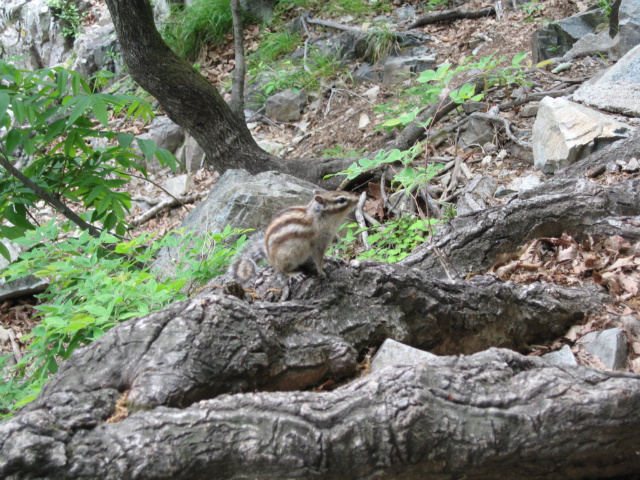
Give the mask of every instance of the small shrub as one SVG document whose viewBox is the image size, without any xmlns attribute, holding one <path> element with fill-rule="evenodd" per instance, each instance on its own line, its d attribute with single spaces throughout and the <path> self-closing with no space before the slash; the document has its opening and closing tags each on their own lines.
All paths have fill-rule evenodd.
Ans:
<svg viewBox="0 0 640 480">
<path fill-rule="evenodd" d="M 244 235 L 232 243 L 230 239 L 245 232 L 228 228 L 221 233 L 202 239 L 183 235 L 168 235 L 159 240 L 154 240 L 152 235 L 145 234 L 133 240 L 123 241 L 105 232 L 97 239 L 84 232 L 76 238 L 59 239 L 63 232 L 56 224 L 50 223 L 15 240 L 29 249 L 2 273 L 9 282 L 32 274 L 39 278 L 49 279 L 49 287 L 44 293 L 37 296 L 41 302 L 36 308 L 40 313 L 42 322 L 21 340 L 30 342 L 25 357 L 14 367 L 5 367 L 6 357 L 0 358 L 0 417 L 8 414 L 33 399 L 49 376 L 57 372 L 59 362 L 67 359 L 74 350 L 97 339 L 118 322 L 158 310 L 170 303 L 187 298 L 186 286 L 192 291 L 226 270 L 233 254 L 247 240 Z M 180 259 L 173 278 L 159 280 L 151 269 L 151 261 L 163 247 L 178 248 L 182 241 L 191 246 L 182 247 L 176 257 Z"/>
</svg>

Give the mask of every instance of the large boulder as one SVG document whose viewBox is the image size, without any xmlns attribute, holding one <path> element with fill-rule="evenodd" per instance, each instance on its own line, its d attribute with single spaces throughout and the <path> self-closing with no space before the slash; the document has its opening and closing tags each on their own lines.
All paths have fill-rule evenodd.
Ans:
<svg viewBox="0 0 640 480">
<path fill-rule="evenodd" d="M 627 137 L 635 128 L 617 121 L 606 115 L 589 108 L 562 98 L 545 97 L 542 101 L 533 128 L 532 136 L 534 163 L 534 168 L 545 173 L 551 173 L 570 165 L 599 149 L 619 139 Z"/>
<path fill-rule="evenodd" d="M 619 62 L 599 76 L 593 78 L 583 84 L 573 95 L 574 100 L 585 103 L 603 110 L 634 116 L 640 116 L 640 44 L 626 54 Z"/>
</svg>

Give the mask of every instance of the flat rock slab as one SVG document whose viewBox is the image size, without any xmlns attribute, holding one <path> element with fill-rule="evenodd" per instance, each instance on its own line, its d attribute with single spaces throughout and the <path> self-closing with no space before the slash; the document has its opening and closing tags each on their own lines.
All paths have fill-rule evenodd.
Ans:
<svg viewBox="0 0 640 480">
<path fill-rule="evenodd" d="M 633 116 L 640 116 L 640 44 L 630 51 L 615 65 L 608 70 L 599 78 L 590 80 L 582 85 L 573 95 L 574 100 L 608 111 Z"/>
</svg>

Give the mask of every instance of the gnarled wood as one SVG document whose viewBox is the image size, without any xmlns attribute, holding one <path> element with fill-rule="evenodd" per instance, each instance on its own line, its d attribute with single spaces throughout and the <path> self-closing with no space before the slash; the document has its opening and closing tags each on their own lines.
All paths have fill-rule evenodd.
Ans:
<svg viewBox="0 0 640 480">
<path fill-rule="evenodd" d="M 109 389 L 79 395 L 57 394 L 36 410 L 0 424 L 0 474 L 3 478 L 24 479 L 45 476 L 50 479 L 100 478 L 105 480 L 126 478 L 147 479 L 308 478 L 336 479 L 379 478 L 487 479 L 498 475 L 504 479 L 555 479 L 602 478 L 635 474 L 640 468 L 640 435 L 640 376 L 613 372 L 599 372 L 580 367 L 551 367 L 542 359 L 521 356 L 513 352 L 495 349 L 468 357 L 440 357 L 431 364 L 391 367 L 358 380 L 333 392 L 254 393 L 223 396 L 180 409 L 162 407 L 136 413 L 117 423 L 100 423 L 110 414 L 107 405 L 115 401 L 118 393 Z M 95 420 L 87 421 L 86 412 L 91 412 Z"/>
</svg>

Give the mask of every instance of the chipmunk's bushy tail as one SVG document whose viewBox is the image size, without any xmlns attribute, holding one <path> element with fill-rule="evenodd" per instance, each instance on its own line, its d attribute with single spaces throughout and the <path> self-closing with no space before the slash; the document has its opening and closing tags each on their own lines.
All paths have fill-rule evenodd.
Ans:
<svg viewBox="0 0 640 480">
<path fill-rule="evenodd" d="M 246 243 L 244 247 L 238 254 L 237 258 L 232 264 L 230 268 L 231 273 L 234 279 L 241 283 L 245 283 L 254 277 L 258 268 L 258 262 L 267 259 L 265 236 L 263 231 L 252 236 L 250 240 Z"/>
</svg>

